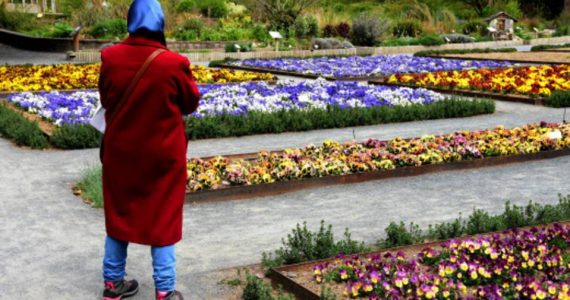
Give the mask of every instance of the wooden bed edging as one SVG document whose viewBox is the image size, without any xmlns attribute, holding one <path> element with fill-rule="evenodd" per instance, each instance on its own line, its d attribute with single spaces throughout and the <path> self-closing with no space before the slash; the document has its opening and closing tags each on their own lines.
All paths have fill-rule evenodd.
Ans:
<svg viewBox="0 0 570 300">
<path fill-rule="evenodd" d="M 298 283 L 287 275 L 288 272 L 296 270 L 317 264 L 336 260 L 332 257 L 330 258 L 322 259 L 292 264 L 270 269 L 270 274 L 269 276 L 273 284 L 282 286 L 283 288 L 292 293 L 299 299 L 306 300 L 319 300 L 320 296 L 311 290 Z M 433 241 L 410 245 L 401 246 L 362 253 L 352 254 L 354 255 L 363 256 L 367 256 L 376 254 L 380 254 L 388 252 L 392 253 L 409 248 L 419 248 L 436 247 L 446 242 L 453 240 L 461 241 L 471 239 L 482 236 L 489 236 L 495 234 L 500 234 L 505 231 L 495 231 L 493 232 L 483 233 L 472 235 L 466 235 L 450 239 Z M 519 230 L 528 230 L 532 228 L 543 228 L 553 226 L 554 224 L 558 224 L 564 226 L 570 225 L 570 221 L 561 221 L 548 224 L 520 227 Z"/>
<path fill-rule="evenodd" d="M 570 149 L 563 149 L 561 150 L 552 150 L 529 154 L 522 154 L 506 156 L 501 156 L 439 164 L 430 164 L 417 167 L 413 166 L 403 167 L 390 170 L 380 170 L 336 176 L 329 176 L 277 182 L 268 184 L 263 184 L 244 186 L 237 186 L 213 190 L 206 190 L 186 193 L 186 204 L 194 204 L 225 201 L 247 199 L 259 197 L 271 196 L 300 191 L 302 190 L 336 185 L 357 183 L 376 180 L 414 176 L 438 172 L 479 168 L 553 158 L 570 155 Z"/>
<path fill-rule="evenodd" d="M 399 87 L 418 88 L 423 88 L 427 89 L 444 94 L 471 97 L 488 99 L 527 104 L 543 106 L 545 102 L 545 98 L 533 98 L 528 96 L 522 95 L 503 94 L 480 91 L 473 90 L 451 89 L 429 86 L 419 86 L 410 84 L 396 83 L 389 83 L 385 81 L 372 80 L 368 82 L 371 84 L 382 85 Z"/>
</svg>

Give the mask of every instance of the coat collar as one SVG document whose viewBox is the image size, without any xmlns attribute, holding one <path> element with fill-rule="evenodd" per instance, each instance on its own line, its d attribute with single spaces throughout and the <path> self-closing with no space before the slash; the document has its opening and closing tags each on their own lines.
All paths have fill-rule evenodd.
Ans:
<svg viewBox="0 0 570 300">
<path fill-rule="evenodd" d="M 167 49 L 168 48 L 158 41 L 140 36 L 133 36 L 129 35 L 122 43 L 124 44 L 131 45 L 146 46 L 158 48 Z"/>
</svg>

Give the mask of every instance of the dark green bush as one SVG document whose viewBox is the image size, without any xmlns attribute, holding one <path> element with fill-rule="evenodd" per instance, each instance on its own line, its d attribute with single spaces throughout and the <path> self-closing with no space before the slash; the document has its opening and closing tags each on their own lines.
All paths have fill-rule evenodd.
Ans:
<svg viewBox="0 0 570 300">
<path fill-rule="evenodd" d="M 29 121 L 21 114 L 12 110 L 1 104 L 0 105 L 0 133 L 5 137 L 14 141 L 18 146 L 28 146 L 34 149 L 46 149 L 49 145 L 47 136 L 41 131 L 37 123 Z"/>
<path fill-rule="evenodd" d="M 62 149 L 75 149 L 96 148 L 100 146 L 102 134 L 90 125 L 84 124 L 82 125 L 64 125 L 60 127 L 55 131 L 50 140 L 53 146 Z"/>
<path fill-rule="evenodd" d="M 570 47 L 570 43 L 565 43 L 567 44 L 555 45 L 537 45 L 532 47 L 531 50 L 532 51 L 542 51 L 552 49 L 562 48 L 566 48 Z"/>
<path fill-rule="evenodd" d="M 319 22 L 313 15 L 306 17 L 307 24 L 308 28 L 307 35 L 309 37 L 317 37 L 319 33 Z"/>
<path fill-rule="evenodd" d="M 59 38 L 66 38 L 70 37 L 74 29 L 71 25 L 65 22 L 57 22 L 49 32 L 47 35 L 48 37 Z"/>
<path fill-rule="evenodd" d="M 441 37 L 436 35 L 427 35 L 429 36 L 424 36 L 419 39 L 419 43 L 424 46 L 438 46 L 444 44 L 445 44 L 445 40 Z"/>
<path fill-rule="evenodd" d="M 353 20 L 353 24 L 351 36 L 351 40 L 354 45 L 361 46 L 374 46 L 381 42 L 382 37 L 383 37 L 388 29 L 389 25 L 386 21 L 374 16 L 369 15 L 364 13 L 357 18 Z"/>
<path fill-rule="evenodd" d="M 417 52 L 413 55 L 418 56 L 443 55 L 450 54 L 458 54 L 479 53 L 484 53 L 507 52 L 515 52 L 518 50 L 514 48 L 502 48 L 498 49 L 486 48 L 484 49 L 460 49 L 438 50 L 426 50 Z"/>
<path fill-rule="evenodd" d="M 406 21 L 401 21 L 395 24 L 393 28 L 392 27 L 392 32 L 393 36 L 398 37 L 413 37 L 420 36 L 422 33 L 422 27 L 421 23 L 415 20 L 404 20 Z"/>
<path fill-rule="evenodd" d="M 180 13 L 184 12 L 188 12 L 192 11 L 192 9 L 196 8 L 196 1 L 194 0 L 181 0 L 176 6 L 176 11 Z"/>
<path fill-rule="evenodd" d="M 268 31 L 265 27 L 265 26 L 258 24 L 257 24 L 253 26 L 252 31 L 252 35 L 254 39 L 260 42 L 268 42 L 272 39 L 271 38 L 268 33 Z"/>
<path fill-rule="evenodd" d="M 264 252 L 262 256 L 262 264 L 267 268 L 275 267 L 280 265 L 297 263 L 312 260 L 332 257 L 340 253 L 347 254 L 352 254 L 370 250 L 363 243 L 352 240 L 349 230 L 345 228 L 344 238 L 339 241 L 335 241 L 332 231 L 332 225 L 325 225 L 325 221 L 321 221 L 319 230 L 315 232 L 310 231 L 305 222 L 302 227 L 299 223 L 292 231 L 292 233 L 288 234 L 286 239 L 282 239 L 283 246 L 273 254 Z"/>
<path fill-rule="evenodd" d="M 545 105 L 557 108 L 570 107 L 570 91 L 555 91 L 552 95 L 547 98 L 545 102 Z"/>
<path fill-rule="evenodd" d="M 308 36 L 309 28 L 308 21 L 307 23 L 307 18 L 303 16 L 298 16 L 293 25 L 294 29 L 295 37 L 300 38 L 298 39 L 304 38 Z"/>
<path fill-rule="evenodd" d="M 410 245 L 422 242 L 423 240 L 422 232 L 419 228 L 419 226 L 411 222 L 408 229 L 403 222 L 398 223 L 391 222 L 385 230 L 387 238 L 379 243 L 380 248 L 389 248 L 393 247 L 406 245 Z"/>
<path fill-rule="evenodd" d="M 425 105 L 393 106 L 395 107 L 383 106 L 364 108 L 344 109 L 337 107 L 329 107 L 325 109 L 279 111 L 270 113 L 262 112 L 250 112 L 247 116 L 221 115 L 187 119 L 186 124 L 187 131 L 192 139 L 200 139 L 275 133 L 305 131 L 318 129 L 341 128 L 398 122 L 463 117 L 491 113 L 496 109 L 493 101 L 485 100 L 469 100 L 455 99 L 453 100 L 446 100 Z"/>
<path fill-rule="evenodd" d="M 15 12 L 7 11 L 5 7 L 5 1 L 0 4 L 0 28 L 2 28 L 14 31 L 20 31 L 27 30 L 35 28 L 36 23 L 33 14 L 31 14 L 20 12 Z"/>
<path fill-rule="evenodd" d="M 96 38 L 108 38 L 121 37 L 127 33 L 127 21 L 124 19 L 110 19 L 112 20 L 107 20 L 96 23 L 90 30 L 90 35 Z"/>
<path fill-rule="evenodd" d="M 555 37 L 567 36 L 570 35 L 570 25 L 566 25 L 564 26 L 560 26 L 558 27 L 553 35 Z"/>
<path fill-rule="evenodd" d="M 229 9 L 226 0 L 200 0 L 197 4 L 202 14 L 208 17 L 215 18 L 222 18 L 226 17 L 229 13 Z"/>
<path fill-rule="evenodd" d="M 255 276 L 248 273 L 246 276 L 246 285 L 243 292 L 242 297 L 243 300 L 294 300 L 295 298 L 289 295 L 284 294 L 280 287 L 277 295 L 273 296 L 273 289 L 270 284 Z"/>
<path fill-rule="evenodd" d="M 462 32 L 467 35 L 471 35 L 475 34 L 482 35 L 487 35 L 488 33 L 487 26 L 488 26 L 485 22 L 481 21 L 468 21 L 463 25 Z"/>
<path fill-rule="evenodd" d="M 239 52 L 249 52 L 253 51 L 252 43 L 227 43 L 225 47 L 225 52 L 238 52 L 238 48 L 235 46 L 238 45 L 240 46 Z"/>
</svg>

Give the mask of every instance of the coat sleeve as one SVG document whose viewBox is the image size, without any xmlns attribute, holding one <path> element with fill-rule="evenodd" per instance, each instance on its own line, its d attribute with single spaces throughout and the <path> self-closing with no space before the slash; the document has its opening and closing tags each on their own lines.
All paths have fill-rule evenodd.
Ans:
<svg viewBox="0 0 570 300">
<path fill-rule="evenodd" d="M 190 64 L 188 59 L 184 59 L 178 76 L 177 77 L 177 83 L 179 90 L 178 103 L 180 107 L 183 114 L 186 115 L 190 114 L 195 111 L 198 107 L 200 97 L 200 93 L 196 84 L 190 68 Z"/>
</svg>

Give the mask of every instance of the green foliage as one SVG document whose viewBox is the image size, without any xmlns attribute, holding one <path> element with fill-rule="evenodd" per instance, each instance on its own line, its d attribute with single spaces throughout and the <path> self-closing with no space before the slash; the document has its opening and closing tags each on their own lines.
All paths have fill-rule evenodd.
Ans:
<svg viewBox="0 0 570 300">
<path fill-rule="evenodd" d="M 292 300 L 296 299 L 292 296 L 284 294 L 281 288 L 279 290 L 276 296 L 273 295 L 273 290 L 270 284 L 255 276 L 248 273 L 246 276 L 246 286 L 244 289 L 242 297 L 243 300 Z"/>
<path fill-rule="evenodd" d="M 102 135 L 101 133 L 91 126 L 87 124 L 82 124 L 80 125 L 64 125 L 57 128 L 50 140 L 53 146 L 62 149 L 78 149 L 95 148 L 100 146 Z"/>
<path fill-rule="evenodd" d="M 560 26 L 558 27 L 553 35 L 555 37 L 567 36 L 570 35 L 570 25 L 566 25 L 564 26 Z"/>
<path fill-rule="evenodd" d="M 337 300 L 337 297 L 333 290 L 328 286 L 323 284 L 322 284 L 321 288 L 320 299 L 323 300 Z"/>
<path fill-rule="evenodd" d="M 570 91 L 556 91 L 552 93 L 552 95 L 547 98 L 544 105 L 557 108 L 570 107 Z"/>
<path fill-rule="evenodd" d="M 419 39 L 419 43 L 424 46 L 438 46 L 444 44 L 445 44 L 445 42 L 443 38 L 437 35 L 426 35 L 428 36 L 424 36 Z"/>
<path fill-rule="evenodd" d="M 501 48 L 497 49 L 487 48 L 483 49 L 477 48 L 479 49 L 459 49 L 437 50 L 426 50 L 417 52 L 413 55 L 418 56 L 433 56 L 451 54 L 458 54 L 479 53 L 495 53 L 499 52 L 503 53 L 514 52 L 518 51 L 514 48 Z"/>
<path fill-rule="evenodd" d="M 538 51 L 538 52 L 546 50 L 561 48 L 566 48 L 570 47 L 570 43 L 565 43 L 567 44 L 553 45 L 537 45 L 532 47 L 531 50 L 532 51 Z"/>
<path fill-rule="evenodd" d="M 398 37 L 413 37 L 420 36 L 422 33 L 422 27 L 421 23 L 415 20 L 406 20 L 396 23 L 392 29 L 392 32 L 393 36 Z"/>
<path fill-rule="evenodd" d="M 127 32 L 127 21 L 124 19 L 109 19 L 111 20 L 106 20 L 98 22 L 93 26 L 89 32 L 93 37 L 98 38 L 111 38 L 120 37 L 124 36 Z"/>
<path fill-rule="evenodd" d="M 53 26 L 52 30 L 48 33 L 47 37 L 60 38 L 66 38 L 70 37 L 74 29 L 71 25 L 65 22 L 58 22 Z"/>
<path fill-rule="evenodd" d="M 20 12 L 13 12 L 7 11 L 5 7 L 5 3 L 0 3 L 0 28 L 2 28 L 14 31 L 21 31 L 33 29 L 36 25 L 36 23 L 33 15 Z"/>
<path fill-rule="evenodd" d="M 93 207 L 99 208 L 103 207 L 103 199 L 102 176 L 102 170 L 100 166 L 95 167 L 90 167 L 85 170 L 79 182 L 77 182 L 76 187 L 80 190 L 82 194 L 82 198 L 90 202 Z"/>
<path fill-rule="evenodd" d="M 282 239 L 283 246 L 274 252 L 274 255 L 267 253 L 262 253 L 262 263 L 266 268 L 270 268 L 285 264 L 292 264 L 307 261 L 332 257 L 340 253 L 347 254 L 352 254 L 370 250 L 363 242 L 359 242 L 352 240 L 349 230 L 345 228 L 344 238 L 339 241 L 335 241 L 332 229 L 332 225 L 325 225 L 325 221 L 321 221 L 319 230 L 315 232 L 309 230 L 304 222 L 302 227 L 299 223 L 286 238 Z"/>
<path fill-rule="evenodd" d="M 378 17 L 372 16 L 364 13 L 357 18 L 353 20 L 353 26 L 352 31 L 351 40 L 354 45 L 361 46 L 374 46 L 381 42 L 382 38 L 386 33 L 389 27 L 389 25 L 387 21 L 379 19 Z"/>
<path fill-rule="evenodd" d="M 269 35 L 267 28 L 266 29 L 264 25 L 257 24 L 252 27 L 252 38 L 260 42 L 267 42 L 271 41 L 271 37 Z"/>
<path fill-rule="evenodd" d="M 1 104 L 0 105 L 0 133 L 5 137 L 14 141 L 19 146 L 28 146 L 34 149 L 44 149 L 49 146 L 48 139 L 40 129 L 37 123 L 29 121 L 21 114 Z"/>
<path fill-rule="evenodd" d="M 369 108 L 361 108 L 345 109 L 331 106 L 325 109 L 321 109 L 277 111 L 269 113 L 265 112 L 251 112 L 246 116 L 227 115 L 208 116 L 201 118 L 191 118 L 186 120 L 186 129 L 192 139 L 200 139 L 263 134 L 304 131 L 319 129 L 339 128 L 421 120 L 463 117 L 495 112 L 495 105 L 493 101 L 481 100 L 451 99 L 425 105 L 393 106 L 395 107 L 381 106 Z"/>
<path fill-rule="evenodd" d="M 317 37 L 319 33 L 319 21 L 313 16 L 307 16 L 306 19 L 308 28 L 307 35 L 309 37 Z"/>
<path fill-rule="evenodd" d="M 249 52 L 253 51 L 252 43 L 227 43 L 225 47 L 225 52 L 238 52 L 238 47 L 235 46 L 238 45 L 239 45 L 239 52 Z"/>
<path fill-rule="evenodd" d="M 413 223 L 414 222 L 410 223 L 409 228 L 405 226 L 404 222 L 396 223 L 392 221 L 385 230 L 387 237 L 386 239 L 379 242 L 378 245 L 382 248 L 389 248 L 398 246 L 409 245 L 419 243 L 423 241 L 422 231 L 420 230 L 419 226 Z"/>
<path fill-rule="evenodd" d="M 192 10 L 197 7 L 196 0 L 181 0 L 176 6 L 176 11 L 180 13 L 193 11 Z"/>
<path fill-rule="evenodd" d="M 302 16 L 299 16 L 295 21 L 293 25 L 295 36 L 296 37 L 300 39 L 303 38 L 307 37 L 309 29 L 308 23 L 306 18 Z"/>
<path fill-rule="evenodd" d="M 229 13 L 229 8 L 226 0 L 200 0 L 197 4 L 202 14 L 209 17 L 214 18 L 222 18 L 226 17 Z"/>
<path fill-rule="evenodd" d="M 496 215 L 491 215 L 487 212 L 479 209 L 474 209 L 472 214 L 466 219 L 460 217 L 450 222 L 446 222 L 435 225 L 429 225 L 427 234 L 423 236 L 417 226 L 411 223 L 408 229 L 403 222 L 399 224 L 393 222 L 386 228 L 387 238 L 378 242 L 379 246 L 385 248 L 412 244 L 422 242 L 426 240 L 438 240 L 449 239 L 459 237 L 465 234 L 472 235 L 500 231 L 512 228 L 541 225 L 570 220 L 570 195 L 564 197 L 559 194 L 559 202 L 555 205 L 548 204 L 544 205 L 530 202 L 525 206 L 519 206 L 506 202 L 503 213 Z"/>
<path fill-rule="evenodd" d="M 486 35 L 488 34 L 487 25 L 484 21 L 474 20 L 473 20 L 466 22 L 463 26 L 462 31 L 463 33 L 469 35 L 473 34 Z"/>
</svg>

